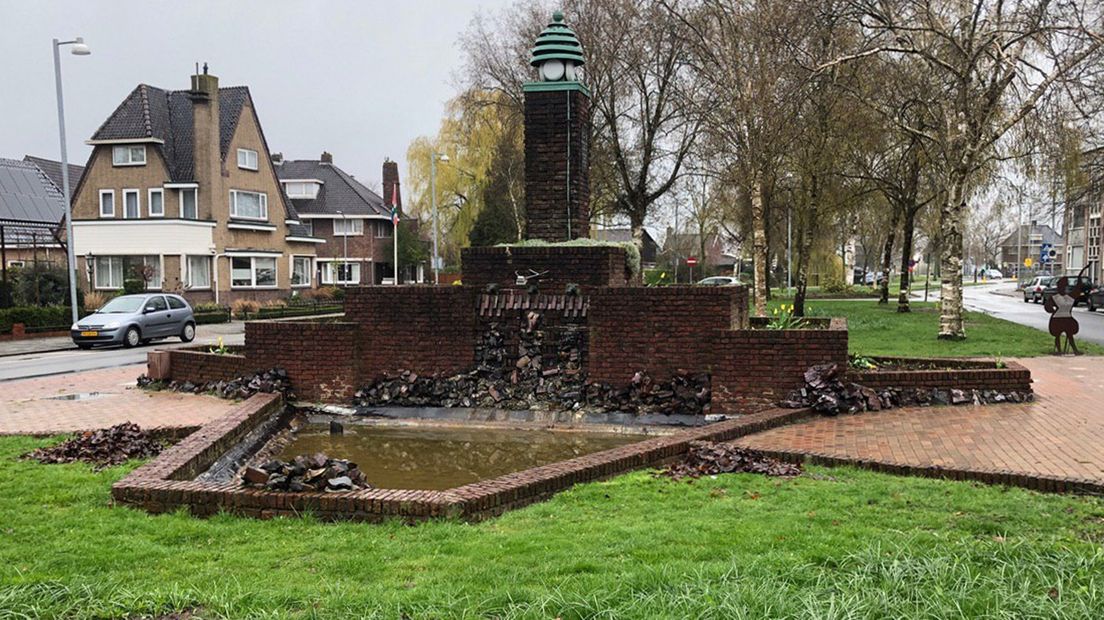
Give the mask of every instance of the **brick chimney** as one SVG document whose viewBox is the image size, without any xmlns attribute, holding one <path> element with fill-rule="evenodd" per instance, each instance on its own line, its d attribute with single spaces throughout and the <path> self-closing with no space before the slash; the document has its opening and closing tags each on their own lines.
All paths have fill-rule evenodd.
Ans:
<svg viewBox="0 0 1104 620">
<path fill-rule="evenodd" d="M 321 163 L 328 164 L 333 164 L 333 157 L 331 153 L 325 151 L 321 154 L 320 159 Z"/>
<path fill-rule="evenodd" d="M 216 196 L 221 196 L 222 164 L 220 140 L 219 81 L 217 77 L 208 73 L 206 62 L 201 73 L 197 73 L 191 77 L 191 88 L 188 96 L 192 99 L 193 127 L 193 145 L 194 175 L 196 180 L 200 185 L 198 209 L 201 217 L 210 217 L 213 212 L 213 201 Z"/>
<path fill-rule="evenodd" d="M 283 153 L 272 153 L 270 156 L 271 160 L 275 165 L 279 165 L 283 163 Z"/>
<path fill-rule="evenodd" d="M 401 189 L 398 167 L 396 162 L 386 159 L 383 164 L 382 173 L 382 185 L 384 204 L 387 207 L 391 207 L 393 203 L 393 197 L 398 199 L 394 201 L 400 212 L 402 211 Z"/>
</svg>

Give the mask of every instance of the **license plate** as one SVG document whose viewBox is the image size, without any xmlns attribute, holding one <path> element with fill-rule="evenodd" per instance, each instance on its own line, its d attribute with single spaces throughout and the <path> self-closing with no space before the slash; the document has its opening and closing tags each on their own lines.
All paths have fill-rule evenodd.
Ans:
<svg viewBox="0 0 1104 620">
<path fill-rule="evenodd" d="M 97 337 L 98 335 L 98 331 L 83 331 L 79 333 L 83 337 Z"/>
</svg>

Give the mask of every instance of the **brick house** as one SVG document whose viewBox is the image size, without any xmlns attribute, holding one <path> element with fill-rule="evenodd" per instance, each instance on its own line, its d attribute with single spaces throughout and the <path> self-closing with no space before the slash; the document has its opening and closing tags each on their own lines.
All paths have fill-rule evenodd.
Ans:
<svg viewBox="0 0 1104 620">
<path fill-rule="evenodd" d="M 336 165 L 331 154 L 325 151 L 318 160 L 284 160 L 279 153 L 272 156 L 281 183 L 307 233 L 326 242 L 317 249 L 317 280 L 322 285 L 376 285 L 393 283 L 393 242 L 394 234 L 391 212 L 393 199 L 401 211 L 401 196 L 397 163 L 389 160 L 383 163 L 383 198 Z M 424 267 L 420 265 L 403 270 L 402 282 L 420 282 L 424 280 Z"/>
<path fill-rule="evenodd" d="M 82 288 L 93 290 L 117 291 L 127 279 L 148 277 L 147 288 L 183 293 L 193 304 L 213 301 L 224 304 L 240 298 L 263 300 L 288 297 L 293 291 L 318 286 L 314 274 L 315 249 L 325 241 L 311 236 L 282 190 L 248 86 L 219 87 L 218 78 L 205 72 L 192 76 L 190 90 L 170 91 L 143 84 L 134 89 L 86 142 L 94 147 L 84 173 L 73 194 L 74 244 Z"/>
</svg>

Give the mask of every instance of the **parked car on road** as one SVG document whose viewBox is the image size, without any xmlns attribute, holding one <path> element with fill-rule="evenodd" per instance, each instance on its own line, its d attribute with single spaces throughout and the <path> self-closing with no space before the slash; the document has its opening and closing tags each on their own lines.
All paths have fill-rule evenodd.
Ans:
<svg viewBox="0 0 1104 620">
<path fill-rule="evenodd" d="M 1089 292 L 1097 288 L 1088 278 L 1083 276 L 1079 279 L 1075 276 L 1068 277 L 1067 293 L 1072 293 L 1079 282 L 1082 290 L 1085 294 L 1075 300 L 1074 306 L 1081 304 L 1088 306 Z M 1057 293 L 1057 284 L 1061 277 L 1052 277 L 1050 282 L 1044 288 L 1042 295 L 1044 303 L 1051 297 Z"/>
<path fill-rule="evenodd" d="M 1023 290 L 1024 302 L 1028 303 L 1032 302 L 1040 304 L 1043 300 L 1043 292 L 1046 287 L 1053 283 L 1056 278 L 1052 276 L 1037 276 L 1024 286 Z"/>
<path fill-rule="evenodd" d="M 1104 307 L 1104 284 L 1091 290 L 1087 296 L 1088 297 L 1087 302 L 1089 312 L 1095 312 L 1097 308 Z"/>
<path fill-rule="evenodd" d="M 95 345 L 107 344 L 114 345 L 120 344 L 128 348 L 156 339 L 178 336 L 184 343 L 194 340 L 196 326 L 191 306 L 181 296 L 157 293 L 125 295 L 113 298 L 102 307 L 71 326 L 71 338 L 80 349 L 88 349 Z"/>
<path fill-rule="evenodd" d="M 981 275 L 985 278 L 989 280 L 1000 280 L 1004 278 L 1003 274 L 999 270 L 990 268 L 983 270 Z"/>
<path fill-rule="evenodd" d="M 739 278 L 732 276 L 714 276 L 705 278 L 697 282 L 698 285 L 707 286 L 733 286 L 741 284 Z"/>
</svg>

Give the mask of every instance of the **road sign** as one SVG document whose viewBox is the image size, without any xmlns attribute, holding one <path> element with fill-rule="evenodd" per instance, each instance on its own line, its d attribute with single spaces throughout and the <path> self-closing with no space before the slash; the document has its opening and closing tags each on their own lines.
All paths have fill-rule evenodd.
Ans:
<svg viewBox="0 0 1104 620">
<path fill-rule="evenodd" d="M 1024 259 L 1024 265 L 1026 268 L 1030 268 L 1033 264 L 1033 262 L 1032 258 L 1028 257 Z"/>
<path fill-rule="evenodd" d="M 1048 243 L 1042 243 L 1040 249 L 1040 262 L 1046 264 L 1052 257 L 1052 244 Z"/>
<path fill-rule="evenodd" d="M 690 256 L 686 258 L 686 263 L 689 267 L 693 267 L 697 265 L 698 263 L 698 259 L 694 256 Z"/>
</svg>

